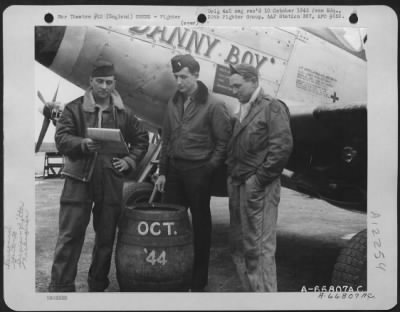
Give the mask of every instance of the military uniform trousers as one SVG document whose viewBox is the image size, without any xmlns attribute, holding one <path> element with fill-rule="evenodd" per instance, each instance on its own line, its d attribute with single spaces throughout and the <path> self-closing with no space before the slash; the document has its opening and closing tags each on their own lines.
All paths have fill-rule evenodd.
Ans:
<svg viewBox="0 0 400 312">
<path fill-rule="evenodd" d="M 264 187 L 259 185 L 254 174 L 244 183 L 233 181 L 231 177 L 228 177 L 228 185 L 230 220 L 230 242 L 233 261 L 235 263 L 238 274 L 245 291 L 258 292 L 277 292 L 276 262 L 275 264 L 276 238 L 276 228 L 281 185 L 279 177 Z"/>
<path fill-rule="evenodd" d="M 65 177 L 65 182 L 60 201 L 59 226 L 59 232 L 51 274 L 51 280 L 48 291 L 61 292 L 75 291 L 75 281 L 78 263 L 84 241 L 86 229 L 90 220 L 91 213 L 93 213 L 93 225 L 95 233 L 95 238 L 88 278 L 89 291 L 104 291 L 109 285 L 108 275 L 110 267 L 117 224 L 120 216 L 123 180 L 120 174 L 109 166 L 103 165 L 110 160 L 99 156 L 90 182 L 82 182 L 73 178 Z"/>
<path fill-rule="evenodd" d="M 191 289 L 195 291 L 204 289 L 208 282 L 208 270 L 211 240 L 211 224 L 210 197 L 211 171 L 206 165 L 208 161 L 172 160 L 169 163 L 166 179 L 165 193 L 163 199 L 164 203 L 176 204 L 190 208 L 192 222 L 194 253 L 194 258 Z"/>
</svg>

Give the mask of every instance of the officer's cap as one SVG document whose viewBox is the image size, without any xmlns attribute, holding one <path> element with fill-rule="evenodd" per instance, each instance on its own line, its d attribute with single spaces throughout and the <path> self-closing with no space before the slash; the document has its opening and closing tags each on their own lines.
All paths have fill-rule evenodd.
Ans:
<svg viewBox="0 0 400 312">
<path fill-rule="evenodd" d="M 114 66 L 113 63 L 110 62 L 105 60 L 98 60 L 94 65 L 91 75 L 91 77 L 103 77 L 114 76 L 115 74 Z"/>
<path fill-rule="evenodd" d="M 240 75 L 244 78 L 256 77 L 257 79 L 259 74 L 257 69 L 253 66 L 248 64 L 244 64 L 232 65 L 230 63 L 230 71 L 231 75 L 235 74 L 239 74 Z"/>
<path fill-rule="evenodd" d="M 187 54 L 185 55 L 178 55 L 174 56 L 171 60 L 172 69 L 173 73 L 175 73 L 181 71 L 184 67 L 188 67 L 189 71 L 192 73 L 199 72 L 200 70 L 200 65 L 191 55 Z"/>
</svg>

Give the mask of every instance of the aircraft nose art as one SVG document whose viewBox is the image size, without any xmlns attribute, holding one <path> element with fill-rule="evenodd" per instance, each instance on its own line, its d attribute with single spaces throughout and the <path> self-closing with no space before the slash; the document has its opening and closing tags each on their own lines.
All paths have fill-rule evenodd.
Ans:
<svg viewBox="0 0 400 312">
<path fill-rule="evenodd" d="M 46 67 L 49 67 L 53 63 L 65 34 L 66 28 L 65 26 L 39 26 L 35 28 L 35 59 L 40 63 Z"/>
</svg>

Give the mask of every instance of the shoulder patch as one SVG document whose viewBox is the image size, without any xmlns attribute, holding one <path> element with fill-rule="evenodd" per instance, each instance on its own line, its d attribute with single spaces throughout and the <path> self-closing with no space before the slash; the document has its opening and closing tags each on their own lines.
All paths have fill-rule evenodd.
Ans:
<svg viewBox="0 0 400 312">
<path fill-rule="evenodd" d="M 267 94 L 265 95 L 263 95 L 263 99 L 266 100 L 268 105 L 270 106 L 272 111 L 276 113 L 278 113 L 281 109 L 281 107 L 280 100 L 271 96 Z"/>
<path fill-rule="evenodd" d="M 281 111 L 281 107 L 280 103 L 276 100 L 272 100 L 270 104 L 271 108 L 271 110 L 275 113 L 279 113 Z"/>
<path fill-rule="evenodd" d="M 277 99 L 277 101 L 283 109 L 288 115 L 290 118 L 290 111 L 288 107 L 285 102 L 279 99 Z"/>
</svg>

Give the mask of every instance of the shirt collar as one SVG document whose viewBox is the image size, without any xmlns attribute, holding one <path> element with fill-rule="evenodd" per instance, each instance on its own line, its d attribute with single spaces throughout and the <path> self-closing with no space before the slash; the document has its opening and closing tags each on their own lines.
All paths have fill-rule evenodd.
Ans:
<svg viewBox="0 0 400 312">
<path fill-rule="evenodd" d="M 250 106 L 255 102 L 259 95 L 261 90 L 261 86 L 258 86 L 253 93 L 251 97 L 248 102 L 240 105 L 240 110 L 239 108 L 238 117 L 241 122 L 247 115 L 250 109 Z"/>
<path fill-rule="evenodd" d="M 208 98 L 208 90 L 206 86 L 199 79 L 197 82 L 197 90 L 191 95 L 192 101 L 198 104 L 206 103 Z M 172 99 L 173 103 L 177 105 L 178 101 L 183 101 L 183 95 L 181 92 L 177 91 L 174 95 Z"/>
<path fill-rule="evenodd" d="M 261 86 L 259 85 L 255 90 L 252 95 L 250 99 L 246 104 L 254 102 L 257 98 L 261 90 Z"/>
<path fill-rule="evenodd" d="M 89 87 L 86 91 L 83 98 L 83 110 L 87 112 L 93 112 L 95 111 L 96 103 L 93 96 L 93 91 L 91 87 Z M 114 90 L 111 94 L 111 102 L 113 106 L 120 110 L 124 110 L 125 108 L 121 97 L 118 92 L 118 91 Z"/>
<path fill-rule="evenodd" d="M 184 103 L 188 102 L 188 103 L 192 102 L 196 98 L 198 91 L 199 88 L 197 87 L 195 91 L 192 94 L 185 97 L 185 96 L 182 92 L 182 102 Z"/>
</svg>

